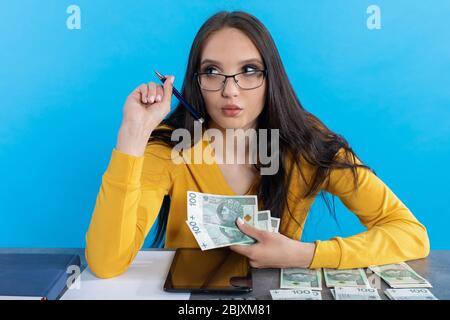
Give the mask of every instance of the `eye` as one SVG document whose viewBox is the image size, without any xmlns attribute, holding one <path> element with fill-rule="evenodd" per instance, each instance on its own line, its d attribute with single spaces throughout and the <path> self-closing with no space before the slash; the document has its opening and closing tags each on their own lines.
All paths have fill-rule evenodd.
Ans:
<svg viewBox="0 0 450 320">
<path fill-rule="evenodd" d="M 203 72 L 210 73 L 210 74 L 213 73 L 209 71 L 215 70 L 217 71 L 214 66 L 207 66 L 204 70 Z"/>
<path fill-rule="evenodd" d="M 243 67 L 243 70 L 247 73 L 252 73 L 259 69 L 257 66 L 253 65 L 247 65 Z M 246 70 L 251 69 L 248 71 Z"/>
</svg>

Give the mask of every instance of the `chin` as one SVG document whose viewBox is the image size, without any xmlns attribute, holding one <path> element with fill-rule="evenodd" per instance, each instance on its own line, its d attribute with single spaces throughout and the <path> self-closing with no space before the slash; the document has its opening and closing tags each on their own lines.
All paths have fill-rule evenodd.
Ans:
<svg viewBox="0 0 450 320">
<path fill-rule="evenodd" d="M 244 122 L 242 119 L 233 118 L 235 119 L 226 118 L 228 119 L 220 119 L 220 121 L 216 122 L 219 126 L 225 129 L 239 129 L 244 128 L 248 126 L 248 124 L 245 120 Z"/>
<path fill-rule="evenodd" d="M 214 123 L 221 128 L 226 129 L 239 129 L 248 127 L 250 124 L 247 120 L 242 117 L 225 117 L 221 115 L 217 115 L 219 116 L 211 117 L 212 122 Z"/>
</svg>

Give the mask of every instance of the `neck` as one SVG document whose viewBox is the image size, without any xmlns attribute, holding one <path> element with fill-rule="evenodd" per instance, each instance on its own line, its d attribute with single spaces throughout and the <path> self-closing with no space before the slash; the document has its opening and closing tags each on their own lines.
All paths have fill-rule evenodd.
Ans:
<svg viewBox="0 0 450 320">
<path fill-rule="evenodd" d="M 251 125 L 244 127 L 246 128 L 231 129 L 223 128 L 211 121 L 211 125 L 208 125 L 208 129 L 218 129 L 221 133 L 222 143 L 223 143 L 220 151 L 220 144 L 212 144 L 212 148 L 216 156 L 216 158 L 219 163 L 228 164 L 253 165 L 250 161 L 249 157 L 250 155 L 251 139 L 255 138 L 250 133 L 249 129 L 255 129 L 255 126 Z M 227 161 L 227 153 L 228 156 L 232 162 Z"/>
</svg>

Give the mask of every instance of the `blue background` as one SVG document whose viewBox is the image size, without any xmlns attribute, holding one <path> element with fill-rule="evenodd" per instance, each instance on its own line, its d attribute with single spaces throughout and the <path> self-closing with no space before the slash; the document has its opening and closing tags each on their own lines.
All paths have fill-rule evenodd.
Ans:
<svg viewBox="0 0 450 320">
<path fill-rule="evenodd" d="M 220 10 L 245 10 L 259 18 L 270 31 L 278 47 L 289 77 L 305 107 L 320 118 L 333 130 L 344 135 L 364 162 L 376 170 L 378 175 L 428 228 L 432 249 L 450 249 L 447 232 L 450 220 L 448 206 L 448 164 L 450 160 L 449 126 L 450 112 L 450 0 L 434 0 L 431 4 L 424 1 L 297 1 L 105 1 L 21 1 L 4 2 L 0 12 L 0 171 L 1 179 L 0 206 L 0 247 L 82 247 L 104 171 L 108 164 L 120 124 L 123 104 L 127 95 L 142 82 L 156 81 L 153 70 L 176 75 L 175 86 L 181 88 L 191 43 L 198 29 L 208 17 Z M 327 239 L 333 235 L 348 236 L 365 230 L 356 218 L 336 198 L 339 229 L 321 201 L 315 201 L 302 240 Z M 81 31 L 66 28 L 67 6 L 75 4 L 81 7 Z M 376 3 L 381 9 L 381 30 L 368 30 L 366 7 Z"/>
</svg>

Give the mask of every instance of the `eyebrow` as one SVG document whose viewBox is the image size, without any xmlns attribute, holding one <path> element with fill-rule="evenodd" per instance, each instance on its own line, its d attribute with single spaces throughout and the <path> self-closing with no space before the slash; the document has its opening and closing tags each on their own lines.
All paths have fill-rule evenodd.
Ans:
<svg viewBox="0 0 450 320">
<path fill-rule="evenodd" d="M 261 60 L 256 58 L 251 58 L 253 59 L 249 59 L 241 61 L 240 62 L 241 66 L 243 64 L 254 62 L 258 63 L 262 65 L 263 65 L 262 61 Z M 208 63 L 214 63 L 218 65 L 220 65 L 222 64 L 218 61 L 210 59 L 206 59 L 201 62 L 201 65 Z"/>
</svg>

